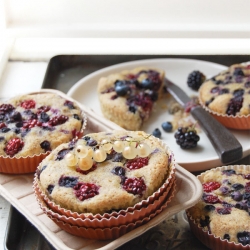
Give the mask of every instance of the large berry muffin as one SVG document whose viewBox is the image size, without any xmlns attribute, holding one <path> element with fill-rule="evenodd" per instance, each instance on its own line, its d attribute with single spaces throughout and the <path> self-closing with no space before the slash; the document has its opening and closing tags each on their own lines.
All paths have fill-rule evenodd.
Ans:
<svg viewBox="0 0 250 250">
<path fill-rule="evenodd" d="M 127 70 L 101 78 L 98 83 L 98 95 L 102 112 L 105 117 L 126 129 L 131 130 L 139 130 L 143 124 L 149 117 L 155 103 L 161 96 L 163 92 L 164 71 L 157 69 L 140 67 L 132 70 Z"/>
<path fill-rule="evenodd" d="M 66 99 L 57 94 L 47 92 L 49 93 L 40 93 L 23 95 L 17 96 L 9 100 L 4 103 L 0 104 L 0 154 L 2 162 L 1 161 L 0 171 L 3 172 L 17 173 L 26 172 L 25 170 L 22 171 L 20 166 L 21 158 L 27 158 L 48 153 L 59 145 L 63 143 L 71 141 L 75 137 L 80 136 L 84 118 L 83 114 L 79 106 L 72 101 Z M 14 161 L 14 169 L 11 169 L 11 159 L 19 159 L 19 162 Z M 32 168 L 27 170 L 28 171 L 34 172 L 37 166 L 29 166 Z M 29 165 L 26 161 L 25 165 Z"/>
<path fill-rule="evenodd" d="M 215 115 L 216 118 L 220 121 L 226 126 L 230 128 L 243 129 L 250 129 L 250 62 L 246 63 L 236 64 L 230 66 L 227 70 L 222 71 L 222 72 L 203 83 L 199 90 L 199 95 L 201 103 L 208 111 Z"/>
<path fill-rule="evenodd" d="M 201 200 L 196 205 L 189 209 L 187 211 L 192 227 L 194 231 L 202 241 L 206 242 L 206 237 L 210 237 L 210 248 L 213 244 L 219 246 L 230 242 L 231 246 L 237 244 L 250 247 L 250 166 L 234 166 L 222 167 L 210 170 L 202 174 L 199 178 L 203 186 L 203 195 Z M 198 228 L 202 229 L 205 235 L 199 235 Z M 229 245 L 224 249 L 230 249 Z"/>
<path fill-rule="evenodd" d="M 48 199 L 63 208 L 79 213 L 84 213 L 101 214 L 108 213 L 114 210 L 119 210 L 134 206 L 137 203 L 148 198 L 156 191 L 170 178 L 174 168 L 173 164 L 174 160 L 171 151 L 158 139 L 141 131 L 114 131 L 110 132 L 102 132 L 89 134 L 75 141 L 63 144 L 58 147 L 39 164 L 37 171 L 37 185 L 42 193 L 46 195 Z"/>
</svg>

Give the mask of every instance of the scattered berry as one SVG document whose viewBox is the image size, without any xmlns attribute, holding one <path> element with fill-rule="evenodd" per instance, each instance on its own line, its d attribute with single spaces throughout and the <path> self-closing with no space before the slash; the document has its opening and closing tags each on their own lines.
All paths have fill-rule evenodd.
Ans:
<svg viewBox="0 0 250 250">
<path fill-rule="evenodd" d="M 163 122 L 162 125 L 163 130 L 166 132 L 171 132 L 173 128 L 172 123 L 170 122 Z"/>
<path fill-rule="evenodd" d="M 161 138 L 161 132 L 157 127 L 152 133 L 152 135 L 158 138 Z"/>
<path fill-rule="evenodd" d="M 118 96 L 123 96 L 127 95 L 130 90 L 130 87 L 128 85 L 124 84 L 123 85 L 121 84 L 117 84 L 115 87 L 115 91 Z"/>
<path fill-rule="evenodd" d="M 221 186 L 220 183 L 211 181 L 211 182 L 204 183 L 202 186 L 203 186 L 204 193 L 205 192 L 209 192 L 213 191 L 217 189 Z"/>
<path fill-rule="evenodd" d="M 89 183 L 85 183 L 79 182 L 73 187 L 74 191 L 74 192 L 76 196 L 80 201 L 84 201 L 85 200 L 93 197 L 99 194 L 99 187 L 94 184 Z"/>
<path fill-rule="evenodd" d="M 196 147 L 198 142 L 200 139 L 200 138 L 197 134 L 196 130 L 192 128 L 188 127 L 179 127 L 177 131 L 174 135 L 175 139 L 176 139 L 176 143 L 183 149 L 187 149 L 194 148 Z"/>
<path fill-rule="evenodd" d="M 202 84 L 205 80 L 206 78 L 204 74 L 202 72 L 198 71 L 194 71 L 192 72 L 188 75 L 188 77 L 187 82 L 188 86 L 194 90 L 198 90 Z"/>
<path fill-rule="evenodd" d="M 40 147 L 45 150 L 45 152 L 50 151 L 51 151 L 50 142 L 46 140 L 44 141 L 40 144 Z"/>
<path fill-rule="evenodd" d="M 132 159 L 127 161 L 126 166 L 128 168 L 131 170 L 139 169 L 147 165 L 148 165 L 149 158 L 147 157 L 141 158 L 143 157 L 137 157 L 139 158 Z"/>
<path fill-rule="evenodd" d="M 42 123 L 35 119 L 30 120 L 26 121 L 23 123 L 23 128 L 27 129 L 28 127 L 29 129 L 34 127 L 37 126 L 41 127 L 42 125 Z"/>
<path fill-rule="evenodd" d="M 150 79 L 146 78 L 147 79 L 142 80 L 141 85 L 142 88 L 147 89 L 152 89 L 154 85 L 154 84 Z"/>
<path fill-rule="evenodd" d="M 35 108 L 36 103 L 35 102 L 34 100 L 26 100 L 21 103 L 21 107 L 23 107 L 25 109 L 30 109 Z"/>
<path fill-rule="evenodd" d="M 123 189 L 124 189 L 129 193 L 136 195 L 142 196 L 142 193 L 146 190 L 146 186 L 144 180 L 141 178 L 125 178 L 123 185 Z"/>
<path fill-rule="evenodd" d="M 14 138 L 10 140 L 9 140 L 4 150 L 5 151 L 7 155 L 11 156 L 11 157 L 18 153 L 23 147 L 24 146 L 24 142 L 22 141 L 18 138 Z"/>
</svg>

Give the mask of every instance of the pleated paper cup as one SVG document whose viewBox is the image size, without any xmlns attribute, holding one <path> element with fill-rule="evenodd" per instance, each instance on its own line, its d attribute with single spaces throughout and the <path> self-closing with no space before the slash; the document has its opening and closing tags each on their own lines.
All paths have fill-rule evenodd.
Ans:
<svg viewBox="0 0 250 250">
<path fill-rule="evenodd" d="M 230 115 L 222 114 L 213 111 L 203 104 L 201 100 L 200 101 L 200 102 L 203 108 L 208 112 L 217 120 L 223 125 L 228 128 L 230 129 L 245 130 L 249 130 L 250 128 L 250 114 L 248 115 L 238 115 L 234 116 Z"/>
<path fill-rule="evenodd" d="M 170 182 L 166 191 L 161 194 L 158 198 L 154 200 L 150 203 L 144 206 L 136 208 L 136 206 L 130 208 L 119 213 L 120 212 L 110 214 L 106 213 L 102 215 L 95 216 L 86 214 L 79 214 L 79 217 L 76 218 L 72 216 L 71 217 L 71 213 L 66 213 L 62 214 L 58 213 L 54 206 L 52 206 L 46 197 L 42 195 L 41 191 L 35 181 L 33 186 L 38 202 L 44 213 L 51 217 L 55 218 L 66 223 L 70 224 L 74 226 L 86 227 L 97 228 L 116 227 L 124 225 L 138 221 L 150 216 L 158 214 L 160 212 L 159 209 L 163 209 L 169 202 L 172 198 L 174 194 L 176 183 L 175 177 L 173 177 Z M 158 213 L 155 212 L 158 211 Z"/>
<path fill-rule="evenodd" d="M 204 230 L 195 220 L 189 212 L 189 210 L 186 211 L 186 212 L 191 231 L 192 231 L 197 238 L 205 245 L 209 248 L 215 250 L 250 250 L 250 244 L 245 245 L 245 246 L 240 243 L 238 243 L 231 241 L 226 240 L 219 237 L 210 232 Z M 196 177 L 201 181 L 199 182 L 204 183 L 204 176 L 206 172 L 220 170 L 220 171 L 232 169 L 236 171 L 245 170 L 250 173 L 250 165 L 232 165 L 228 166 L 224 166 L 209 170 Z M 249 233 L 250 231 L 250 224 L 249 226 Z"/>
<path fill-rule="evenodd" d="M 151 220 L 165 209 L 167 209 L 168 204 L 170 203 L 175 194 L 176 190 L 176 184 L 174 181 L 174 184 L 169 192 L 167 197 L 163 204 L 159 208 L 155 210 L 150 214 L 142 219 L 129 223 L 122 224 L 121 222 L 119 226 L 103 227 L 92 227 L 96 225 L 93 221 L 89 226 L 82 226 L 72 225 L 69 221 L 65 222 L 66 221 L 59 219 L 63 217 L 58 218 L 51 213 L 50 214 L 45 212 L 49 218 L 55 222 L 61 229 L 71 234 L 85 238 L 91 239 L 102 240 L 106 240 L 115 239 L 127 233 L 136 228 L 145 224 Z M 40 206 L 46 206 L 43 200 L 41 200 L 41 197 L 37 196 Z M 121 218 L 116 218 L 119 220 Z M 104 218 L 102 221 L 104 222 Z"/>
</svg>

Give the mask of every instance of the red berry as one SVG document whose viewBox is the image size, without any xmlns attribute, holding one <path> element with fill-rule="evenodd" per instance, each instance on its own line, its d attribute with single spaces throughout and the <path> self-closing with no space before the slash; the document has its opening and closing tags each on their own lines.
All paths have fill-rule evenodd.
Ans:
<svg viewBox="0 0 250 250">
<path fill-rule="evenodd" d="M 135 195 L 140 195 L 140 197 L 145 190 L 146 190 L 146 186 L 144 180 L 141 178 L 125 178 L 123 185 L 123 189 L 124 189 L 129 193 L 131 193 Z"/>
<path fill-rule="evenodd" d="M 42 123 L 35 119 L 33 119 L 31 120 L 25 121 L 23 124 L 23 128 L 32 128 L 36 126 L 40 126 L 38 127 L 42 126 Z"/>
<path fill-rule="evenodd" d="M 40 113 L 49 111 L 51 108 L 50 106 L 42 106 L 38 108 L 37 113 L 37 114 L 41 114 Z"/>
<path fill-rule="evenodd" d="M 82 174 L 86 175 L 90 172 L 94 171 L 97 167 L 97 165 L 95 162 L 90 169 L 85 171 L 81 169 L 78 167 L 77 166 L 76 171 Z"/>
<path fill-rule="evenodd" d="M 99 187 L 94 184 L 89 183 L 85 183 L 79 182 L 73 187 L 74 191 L 74 192 L 76 196 L 80 201 L 84 201 L 85 200 L 93 197 L 99 194 Z"/>
<path fill-rule="evenodd" d="M 1 105 L 0 106 L 0 113 L 3 112 L 4 114 L 9 112 L 15 109 L 14 108 L 11 104 L 3 104 Z"/>
<path fill-rule="evenodd" d="M 21 150 L 24 145 L 24 142 L 22 141 L 18 138 L 14 138 L 10 140 L 9 140 L 4 150 L 6 153 L 8 155 L 12 157 L 13 156 Z"/>
<path fill-rule="evenodd" d="M 245 179 L 250 180 L 250 174 L 246 174 L 244 177 Z"/>
<path fill-rule="evenodd" d="M 0 129 L 6 127 L 6 124 L 4 123 L 0 123 Z"/>
<path fill-rule="evenodd" d="M 248 193 L 250 193 L 250 182 L 249 182 L 247 183 L 246 183 L 245 187 L 245 191 Z"/>
<path fill-rule="evenodd" d="M 137 157 L 139 158 L 132 159 L 127 161 L 126 166 L 126 167 L 130 169 L 130 170 L 139 169 L 147 165 L 148 165 L 149 158 L 147 157 L 143 158 L 141 157 Z"/>
<path fill-rule="evenodd" d="M 216 203 L 220 202 L 219 198 L 216 196 L 209 194 L 204 194 L 203 196 L 203 200 L 207 203 L 215 204 Z"/>
<path fill-rule="evenodd" d="M 28 109 L 35 108 L 36 103 L 35 102 L 34 100 L 26 100 L 22 102 L 21 105 L 24 109 Z"/>
<path fill-rule="evenodd" d="M 68 117 L 63 115 L 59 115 L 61 116 L 56 116 L 50 119 L 48 123 L 50 126 L 54 126 L 63 124 L 64 123 L 68 120 Z"/>
<path fill-rule="evenodd" d="M 75 137 L 80 138 L 83 136 L 83 132 L 79 131 L 78 132 L 75 128 L 73 131 L 72 129 L 72 134 L 73 138 L 77 138 Z"/>
<path fill-rule="evenodd" d="M 206 192 L 210 192 L 219 188 L 221 185 L 220 183 L 211 181 L 211 182 L 204 183 L 202 186 L 203 186 L 203 190 Z"/>
</svg>

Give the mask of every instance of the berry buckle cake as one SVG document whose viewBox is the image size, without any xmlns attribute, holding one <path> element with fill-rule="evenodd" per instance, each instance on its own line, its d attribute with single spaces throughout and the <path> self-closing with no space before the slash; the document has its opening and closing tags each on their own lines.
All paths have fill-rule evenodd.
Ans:
<svg viewBox="0 0 250 250">
<path fill-rule="evenodd" d="M 105 117 L 122 127 L 129 130 L 139 130 L 143 124 L 149 117 L 155 103 L 161 96 L 163 92 L 164 71 L 158 69 L 146 68 L 139 67 L 141 68 L 136 68 L 130 71 L 123 71 L 120 73 L 114 74 L 101 78 L 98 83 L 98 93 L 101 109 L 104 116 Z"/>
<path fill-rule="evenodd" d="M 199 90 L 199 95 L 200 101 L 203 107 L 212 114 L 223 124 L 228 128 L 241 129 L 250 129 L 250 62 L 245 63 L 237 64 L 232 65 L 226 70 L 208 80 L 202 84 Z"/>
<path fill-rule="evenodd" d="M 42 93 L 29 94 L 17 96 L 1 104 L 0 105 L 0 172 L 7 173 L 22 173 L 35 172 L 36 167 L 45 156 L 52 150 L 62 143 L 69 142 L 74 138 L 81 135 L 81 131 L 83 127 L 84 120 L 84 116 L 80 108 L 77 104 L 54 93 L 44 92 Z"/>
<path fill-rule="evenodd" d="M 187 210 L 187 213 L 191 228 L 197 237 L 205 244 L 214 249 L 213 245 L 218 247 L 215 249 L 250 249 L 250 165 L 238 165 L 234 166 L 227 166 L 221 167 L 207 171 L 198 177 L 203 186 L 203 195 L 201 200 L 193 207 Z"/>
<path fill-rule="evenodd" d="M 141 131 L 119 131 L 115 130 L 111 132 L 103 132 L 88 134 L 76 141 L 62 144 L 54 150 L 39 164 L 34 182 L 34 189 L 41 207 L 41 200 L 46 203 L 51 210 L 50 215 L 57 213 L 55 220 L 60 220 L 66 223 L 71 220 L 70 225 L 78 223 L 74 218 L 80 218 L 82 222 L 79 226 L 84 226 L 88 225 L 93 229 L 98 224 L 98 228 L 103 228 L 102 221 L 109 225 L 110 228 L 117 226 L 120 222 L 124 225 L 154 214 L 166 201 L 169 189 L 168 186 L 172 185 L 175 179 L 175 164 L 173 155 L 169 148 L 158 139 L 153 136 Z M 146 209 L 148 213 L 143 214 L 143 218 L 137 213 Z M 152 205 L 158 200 L 162 202 L 156 206 Z M 138 210 L 135 214 L 136 218 L 130 217 L 134 215 L 134 210 Z M 84 223 L 88 218 L 88 224 Z M 163 200 L 160 196 L 164 196 Z"/>
</svg>

